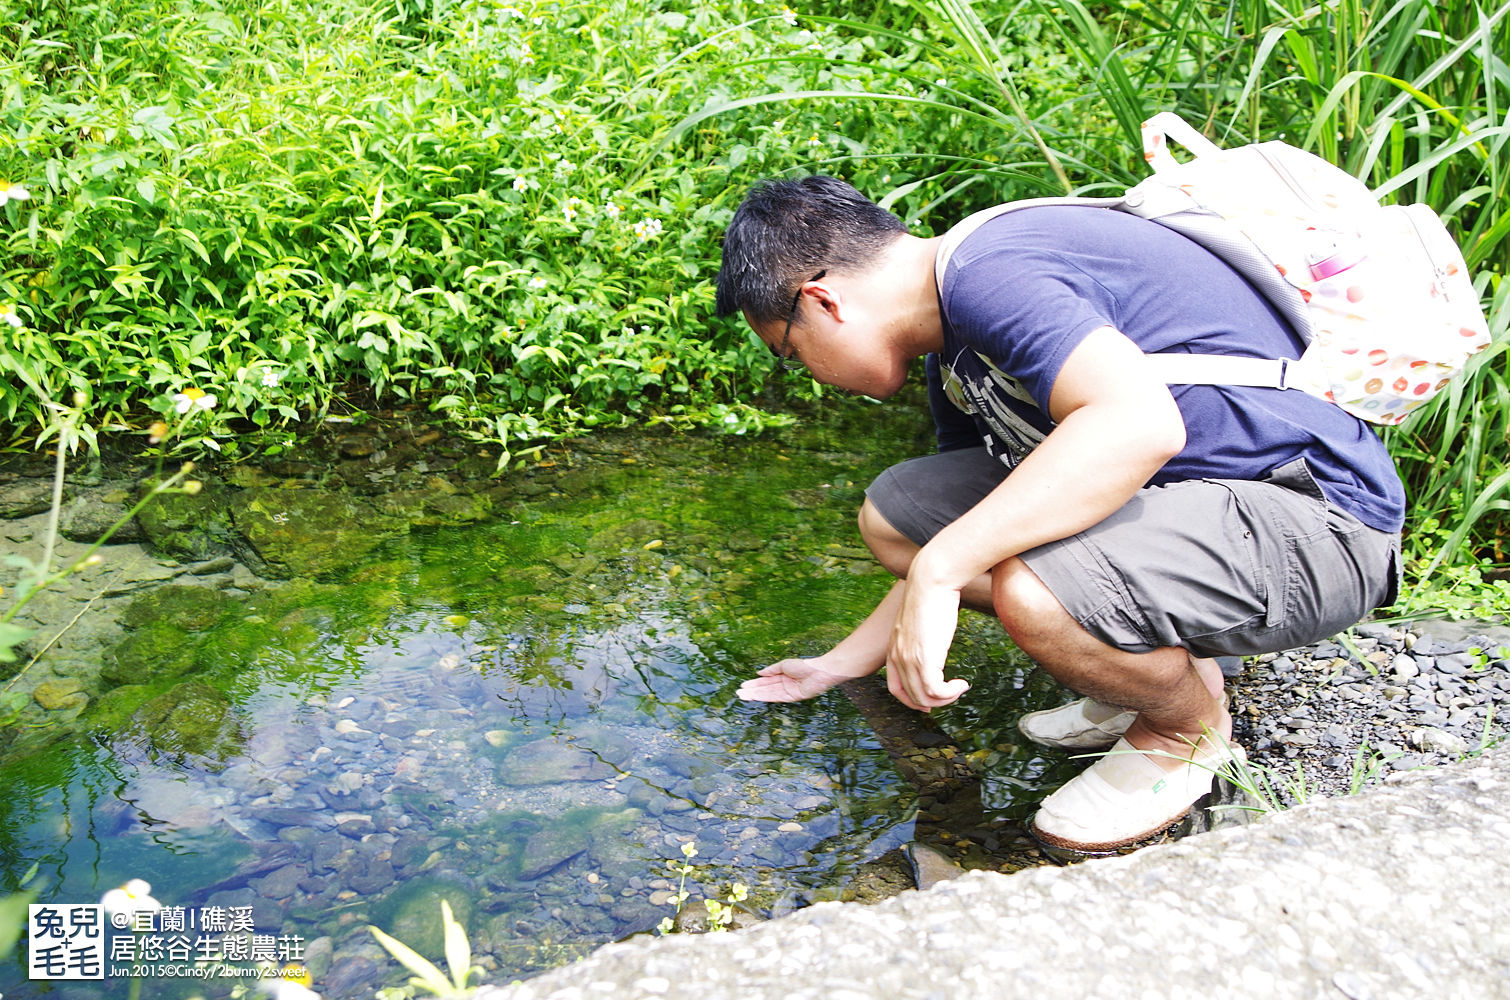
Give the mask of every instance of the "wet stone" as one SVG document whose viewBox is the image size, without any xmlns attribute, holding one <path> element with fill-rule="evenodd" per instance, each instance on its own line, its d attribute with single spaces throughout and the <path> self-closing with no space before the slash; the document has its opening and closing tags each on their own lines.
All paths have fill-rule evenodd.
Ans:
<svg viewBox="0 0 1510 1000">
<path fill-rule="evenodd" d="M 309 872 L 305 866 L 297 864 L 290 864 L 276 870 L 263 878 L 252 880 L 249 884 L 258 894 L 271 899 L 283 899 L 293 895 L 298 891 L 300 882 L 308 876 Z"/>
<path fill-rule="evenodd" d="M 62 678 L 43 681 L 34 688 L 32 694 L 33 700 L 42 708 L 51 711 L 83 708 L 89 701 L 88 695 L 83 691 L 83 682 L 76 678 Z"/>
</svg>

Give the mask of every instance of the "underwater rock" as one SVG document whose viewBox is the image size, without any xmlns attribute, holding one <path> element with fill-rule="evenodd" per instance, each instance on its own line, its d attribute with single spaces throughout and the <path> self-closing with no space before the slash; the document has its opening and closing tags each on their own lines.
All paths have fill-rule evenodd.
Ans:
<svg viewBox="0 0 1510 1000">
<path fill-rule="evenodd" d="M 32 697 L 40 707 L 49 711 L 82 708 L 88 703 L 89 699 L 83 688 L 83 683 L 77 678 L 48 679 L 38 684 L 32 692 Z"/>
<path fill-rule="evenodd" d="M 20 477 L 4 482 L 4 489 L 0 489 L 0 519 L 17 519 L 47 511 L 51 505 L 53 483 L 50 478 Z"/>
<path fill-rule="evenodd" d="M 492 513 L 493 501 L 485 495 L 459 492 L 447 479 L 433 475 L 425 478 L 419 487 L 389 492 L 375 499 L 376 507 L 385 513 L 418 527 L 438 527 L 463 525 L 486 520 Z"/>
<path fill-rule="evenodd" d="M 186 681 L 143 703 L 132 716 L 132 724 L 140 728 L 154 750 L 176 754 L 185 754 L 222 759 L 240 751 L 241 740 L 238 723 L 227 696 L 200 681 Z"/>
<path fill-rule="evenodd" d="M 134 713 L 154 692 L 154 687 L 144 684 L 124 684 L 98 696 L 89 707 L 84 719 L 90 726 L 118 733 L 129 724 Z"/>
<path fill-rule="evenodd" d="M 504 783 L 514 786 L 535 786 L 584 781 L 609 777 L 615 772 L 587 752 L 551 739 L 541 739 L 512 748 L 508 751 L 501 768 Z"/>
<path fill-rule="evenodd" d="M 197 662 L 195 642 L 185 630 L 166 620 L 157 620 L 146 624 L 107 651 L 100 673 L 101 680 L 109 687 L 152 680 L 178 678 L 194 670 Z"/>
<path fill-rule="evenodd" d="M 205 480 L 200 492 L 193 495 L 182 493 L 163 493 L 152 498 L 138 513 L 135 519 L 142 532 L 157 551 L 173 556 L 197 561 L 230 553 L 235 536 L 229 509 L 229 498 L 225 487 L 213 480 Z"/>
<path fill-rule="evenodd" d="M 361 498 L 318 489 L 253 488 L 244 491 L 231 502 L 232 516 L 243 540 L 252 549 L 245 557 L 265 575 L 283 578 L 324 576 L 355 565 L 385 540 L 408 533 L 409 522 L 378 510 Z"/>
<path fill-rule="evenodd" d="M 522 854 L 519 878 L 524 881 L 533 881 L 586 851 L 591 843 L 591 831 L 586 827 L 574 824 L 558 824 L 533 834 L 526 840 Z"/>
<path fill-rule="evenodd" d="M 918 842 L 912 842 L 901 848 L 907 860 L 915 884 L 918 889 L 927 889 L 944 881 L 950 880 L 963 874 L 963 869 L 939 851 L 925 844 Z"/>
<path fill-rule="evenodd" d="M 118 489 L 89 488 L 82 491 L 64 503 L 59 513 L 59 533 L 69 540 L 87 543 L 97 542 L 128 513 L 130 505 L 124 502 L 129 496 Z M 109 539 L 112 544 L 141 541 L 145 536 L 138 522 L 134 518 L 123 522 Z"/>
<path fill-rule="evenodd" d="M 444 954 L 444 930 L 442 922 L 441 900 L 448 901 L 454 918 L 464 928 L 470 928 L 475 906 L 476 887 L 459 875 L 439 874 L 435 876 L 411 879 L 389 893 L 373 910 L 373 923 L 423 955 L 436 956 Z"/>
<path fill-rule="evenodd" d="M 172 584 L 153 589 L 136 598 L 122 612 L 120 622 L 128 628 L 137 629 L 157 621 L 165 621 L 187 631 L 203 631 L 217 623 L 230 607 L 230 601 L 220 592 L 207 587 Z"/>
</svg>

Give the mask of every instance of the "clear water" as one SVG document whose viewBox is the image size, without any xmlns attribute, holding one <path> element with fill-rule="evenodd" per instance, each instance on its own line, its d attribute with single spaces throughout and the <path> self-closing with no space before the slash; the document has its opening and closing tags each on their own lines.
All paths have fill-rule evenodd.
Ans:
<svg viewBox="0 0 1510 1000">
<path fill-rule="evenodd" d="M 692 896 L 724 894 L 735 881 L 749 886 L 752 907 L 771 914 L 835 895 L 875 859 L 912 838 L 916 793 L 900 778 L 874 732 L 840 693 L 790 707 L 742 704 L 733 689 L 763 662 L 825 649 L 879 600 L 891 580 L 865 560 L 852 521 L 870 476 L 921 444 L 894 424 L 873 425 L 860 441 L 842 428 L 748 440 L 661 439 L 646 447 L 578 458 L 542 477 L 548 488 L 512 504 L 494 524 L 410 536 L 338 581 L 293 583 L 236 604 L 213 628 L 190 637 L 201 700 L 182 699 L 184 677 L 149 681 L 195 723 L 82 731 L 0 767 L 0 877 L 7 892 L 25 885 L 45 901 L 90 902 L 130 877 L 149 879 L 157 900 L 202 914 L 206 906 L 251 906 L 257 932 L 297 938 L 295 958 L 329 954 L 328 971 L 314 985 L 329 997 L 364 995 L 407 978 L 365 930 L 370 922 L 393 932 L 439 962 L 438 899 L 450 899 L 493 983 L 549 968 L 672 915 L 684 845 L 695 844 Z M 987 807 L 1011 816 L 1029 807 L 1046 773 L 1057 766 L 1010 743 L 1010 719 L 1057 696 L 993 630 L 966 627 L 954 659 L 977 688 L 965 704 L 937 714 L 941 726 L 988 764 Z M 151 996 L 229 996 L 235 980 L 149 982 Z M 4 996 L 43 995 L 16 958 L 0 977 Z M 126 996 L 129 980 L 70 985 L 68 996 Z"/>
</svg>

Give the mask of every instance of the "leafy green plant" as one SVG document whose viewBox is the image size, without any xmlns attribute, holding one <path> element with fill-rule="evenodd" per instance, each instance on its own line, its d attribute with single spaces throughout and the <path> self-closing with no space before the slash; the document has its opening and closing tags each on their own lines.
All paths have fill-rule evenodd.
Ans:
<svg viewBox="0 0 1510 1000">
<path fill-rule="evenodd" d="M 412 987 L 426 990 L 436 997 L 460 997 L 468 995 L 467 981 L 473 972 L 470 943 L 465 930 L 455 919 L 448 901 L 441 900 L 441 914 L 444 936 L 445 957 L 450 976 L 405 944 L 375 926 L 368 928 L 384 949 L 413 974 L 409 982 Z"/>
<path fill-rule="evenodd" d="M 678 888 L 669 901 L 675 908 L 675 913 L 662 919 L 657 926 L 657 932 L 664 935 L 677 930 L 677 919 L 681 914 L 690 895 L 687 886 L 687 878 L 697 870 L 690 860 L 698 854 L 695 842 L 689 842 L 682 845 L 683 860 L 679 862 L 674 859 L 668 860 L 667 868 L 679 876 Z M 707 931 L 712 932 L 721 932 L 729 929 L 734 922 L 737 906 L 748 898 L 748 886 L 739 882 L 733 882 L 723 900 L 709 896 L 702 901 L 708 916 Z"/>
</svg>

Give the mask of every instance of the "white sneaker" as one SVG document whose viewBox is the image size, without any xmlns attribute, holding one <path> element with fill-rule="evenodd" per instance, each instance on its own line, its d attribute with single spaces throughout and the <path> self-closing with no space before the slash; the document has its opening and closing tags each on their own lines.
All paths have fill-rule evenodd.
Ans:
<svg viewBox="0 0 1510 1000">
<path fill-rule="evenodd" d="M 1101 703 L 1089 698 L 1083 698 L 1058 708 L 1027 713 L 1018 720 L 1018 727 L 1026 738 L 1039 745 L 1068 750 L 1106 750 L 1113 746 L 1136 718 L 1137 712 Z"/>
<path fill-rule="evenodd" d="M 1194 803 L 1209 792 L 1218 769 L 1244 756 L 1240 747 L 1219 740 L 1215 747 L 1204 741 L 1190 762 L 1170 771 L 1120 738 L 1109 753 L 1043 800 L 1029 827 L 1033 835 L 1046 844 L 1084 853 L 1110 852 L 1156 835 L 1185 816 Z"/>
</svg>

